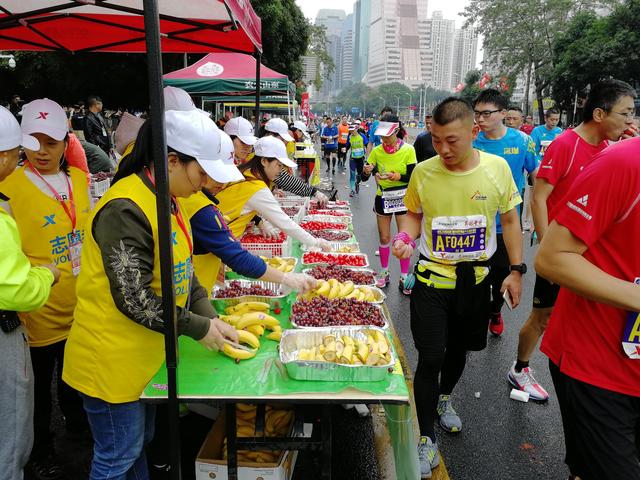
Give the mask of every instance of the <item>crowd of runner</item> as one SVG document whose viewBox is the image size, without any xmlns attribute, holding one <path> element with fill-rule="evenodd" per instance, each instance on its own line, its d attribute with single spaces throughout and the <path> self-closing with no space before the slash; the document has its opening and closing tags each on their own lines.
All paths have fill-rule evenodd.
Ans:
<svg viewBox="0 0 640 480">
<path fill-rule="evenodd" d="M 640 143 L 632 86 L 610 79 L 592 87 L 584 106 L 582 123 L 571 129 L 559 129 L 560 112 L 550 108 L 537 128 L 497 90 L 484 89 L 472 103 L 451 96 L 425 116 L 425 129 L 412 144 L 398 116 L 388 107 L 374 121 L 324 118 L 318 129 L 325 177 L 348 172 L 350 197 L 359 195 L 361 184 L 374 178 L 376 189 L 372 209 L 379 233 L 377 287 L 391 285 L 389 263 L 393 254 L 401 264 L 397 287 L 410 298 L 410 326 L 418 356 L 414 392 L 421 438 L 417 445 L 422 475 L 427 477 L 440 462 L 436 425 L 450 434 L 464 427 L 450 396 L 464 372 L 467 352 L 485 349 L 488 335 L 503 335 L 502 308 L 517 308 L 522 298 L 522 276 L 535 268 L 523 264 L 523 226 L 532 226 L 539 242 L 531 313 L 521 330 L 512 365 L 504 365 L 507 382 L 533 400 L 546 401 L 550 394 L 535 378 L 529 362 L 541 337 L 562 415 L 567 463 L 572 479 L 640 478 L 637 440 L 640 422 L 640 259 L 631 243 L 640 227 Z M 0 262 L 0 427 L 0 469 L 3 479 L 20 480 L 25 465 L 35 479 L 66 479 L 54 449 L 51 422 L 53 380 L 68 434 L 93 436 L 91 479 L 149 478 L 145 446 L 153 441 L 151 465 L 166 468 L 166 433 L 155 419 L 155 406 L 138 401 L 145 384 L 164 362 L 164 348 L 153 151 L 150 122 L 137 115 L 120 113 L 113 137 L 100 113 L 102 100 L 92 96 L 82 130 L 72 123 L 73 115 L 51 99 L 35 99 L 14 112 L 0 106 L 0 230 L 3 240 Z M 241 247 L 238 239 L 252 221 L 266 238 L 285 233 L 311 248 L 330 252 L 332 244 L 309 234 L 284 213 L 274 195 L 284 191 L 326 203 L 327 195 L 296 174 L 295 144 L 309 140 L 308 124 L 273 118 L 264 122 L 258 139 L 248 119 L 227 117 L 217 124 L 195 106 L 186 92 L 169 86 L 165 90 L 165 114 L 178 332 L 216 351 L 237 332 L 219 319 L 208 298 L 223 264 L 246 277 L 281 283 L 302 293 L 314 288 L 317 280 L 305 274 L 278 271 Z M 113 170 L 111 186 L 97 203 L 91 199 L 91 175 Z M 398 234 L 391 235 L 393 216 Z"/>
</svg>

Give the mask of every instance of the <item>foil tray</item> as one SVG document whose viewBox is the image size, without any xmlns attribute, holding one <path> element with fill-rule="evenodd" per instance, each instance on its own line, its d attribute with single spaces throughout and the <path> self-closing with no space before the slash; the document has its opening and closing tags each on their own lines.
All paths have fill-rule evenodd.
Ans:
<svg viewBox="0 0 640 480">
<path fill-rule="evenodd" d="M 295 329 L 306 330 L 318 330 L 330 328 L 364 328 L 362 327 L 371 328 L 378 328 L 387 331 L 389 327 L 390 322 L 387 313 L 387 309 L 382 308 L 383 304 L 383 303 L 374 306 L 379 309 L 384 322 L 384 324 L 382 327 L 378 327 L 370 325 L 344 325 L 346 326 L 321 327 L 301 326 L 296 323 L 294 315 L 292 311 L 290 318 L 290 322 Z"/>
<path fill-rule="evenodd" d="M 342 230 L 327 229 L 323 230 L 318 230 L 321 231 L 338 233 L 346 233 L 350 235 L 350 238 L 346 240 L 342 241 L 330 241 L 330 243 L 335 244 L 355 243 L 356 241 L 355 235 L 350 231 L 348 229 Z"/>
<path fill-rule="evenodd" d="M 233 279 L 235 280 L 226 280 L 224 286 L 217 285 L 213 288 L 211 302 L 218 313 L 223 313 L 225 308 L 236 305 L 243 302 L 254 301 L 268 303 L 272 309 L 282 309 L 285 299 L 290 293 L 290 289 L 278 283 L 256 280 Z M 238 297 L 222 298 L 216 298 L 215 295 L 217 291 L 227 286 L 232 281 L 238 282 L 243 286 L 259 285 L 264 288 L 267 288 L 277 293 L 277 295 L 273 296 L 247 295 Z"/>
<path fill-rule="evenodd" d="M 285 367 L 290 377 L 297 380 L 318 381 L 365 382 L 382 381 L 392 374 L 396 361 L 395 353 L 392 347 L 392 342 L 383 330 L 373 327 L 328 327 L 311 330 L 287 330 L 283 331 L 279 347 L 280 360 Z M 366 341 L 366 334 L 373 330 L 379 330 L 385 333 L 390 350 L 391 361 L 387 364 L 379 366 L 351 365 L 340 364 L 323 361 L 298 361 L 298 354 L 300 349 L 321 345 L 325 336 L 330 335 L 340 336 L 347 335 L 355 339 Z"/>
<path fill-rule="evenodd" d="M 363 267 L 354 267 L 344 266 L 344 268 L 346 268 L 350 270 L 354 270 L 361 271 L 373 274 L 373 278 L 372 283 L 368 284 L 365 285 L 370 286 L 375 286 L 376 284 L 376 272 L 373 270 L 369 268 Z M 309 273 L 310 270 L 316 266 L 316 265 L 312 266 L 307 266 L 306 268 L 302 269 L 301 273 Z M 330 279 L 326 279 L 324 280 L 328 280 Z"/>
<path fill-rule="evenodd" d="M 366 287 L 372 290 L 373 294 L 375 298 L 375 301 L 370 301 L 366 303 L 376 304 L 374 305 L 380 305 L 384 303 L 386 299 L 386 295 L 380 288 L 370 285 L 356 285 L 355 284 L 354 289 L 356 289 L 359 287 Z M 297 297 L 300 298 L 300 295 Z"/>
<path fill-rule="evenodd" d="M 350 225 L 352 222 L 352 216 L 342 216 L 320 215 L 305 215 L 302 220 L 302 222 L 314 221 L 332 223 L 336 224 L 341 223 L 341 224 Z"/>
<path fill-rule="evenodd" d="M 360 253 L 351 253 L 329 252 L 320 252 L 323 253 L 338 255 L 342 255 L 346 256 L 351 255 L 355 255 L 364 257 L 365 264 L 359 267 L 355 266 L 344 265 L 342 266 L 361 268 L 366 268 L 370 266 L 367 254 L 359 252 Z M 302 265 L 307 266 L 325 265 L 329 265 L 329 262 L 307 263 L 304 260 L 304 253 L 308 253 L 304 251 L 301 260 Z"/>
</svg>

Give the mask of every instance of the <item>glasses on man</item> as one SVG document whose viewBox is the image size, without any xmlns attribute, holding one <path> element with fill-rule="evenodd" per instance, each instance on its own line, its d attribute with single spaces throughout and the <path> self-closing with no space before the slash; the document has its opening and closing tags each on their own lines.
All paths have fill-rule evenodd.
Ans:
<svg viewBox="0 0 640 480">
<path fill-rule="evenodd" d="M 493 113 L 496 113 L 502 111 L 501 109 L 495 109 L 497 110 L 474 111 L 474 115 L 476 119 L 477 118 L 481 117 L 486 119 L 490 117 Z"/>
<path fill-rule="evenodd" d="M 625 112 L 621 112 L 613 111 L 613 113 L 615 113 L 624 117 L 628 120 L 632 120 L 634 117 L 635 116 L 633 111 Z"/>
</svg>

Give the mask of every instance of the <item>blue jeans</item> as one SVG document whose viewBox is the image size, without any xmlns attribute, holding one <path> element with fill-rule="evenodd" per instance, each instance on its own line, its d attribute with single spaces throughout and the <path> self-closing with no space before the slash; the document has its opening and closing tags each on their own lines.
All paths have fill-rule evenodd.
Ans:
<svg viewBox="0 0 640 480">
<path fill-rule="evenodd" d="M 153 439 L 154 431 L 155 406 L 137 401 L 119 404 L 114 404 L 81 394 L 94 440 L 94 451 L 90 476 L 90 480 L 149 480 L 149 475 L 144 446 Z"/>
</svg>

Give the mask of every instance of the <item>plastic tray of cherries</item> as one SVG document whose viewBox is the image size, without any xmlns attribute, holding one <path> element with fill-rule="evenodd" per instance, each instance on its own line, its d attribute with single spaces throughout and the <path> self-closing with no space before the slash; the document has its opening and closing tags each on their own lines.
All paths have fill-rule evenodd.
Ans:
<svg viewBox="0 0 640 480">
<path fill-rule="evenodd" d="M 343 253 L 323 252 L 312 251 L 308 252 L 304 252 L 302 256 L 302 265 L 331 264 L 354 267 L 369 267 L 369 264 L 367 255 L 362 253 Z"/>
<path fill-rule="evenodd" d="M 332 248 L 332 252 L 339 253 L 360 253 L 360 248 L 357 242 L 348 243 L 342 242 L 335 242 L 329 241 Z M 305 252 L 313 250 L 317 250 L 318 247 L 311 247 L 303 243 L 302 247 L 302 251 Z"/>
<path fill-rule="evenodd" d="M 233 280 L 225 281 L 224 285 L 216 285 L 212 292 L 212 303 L 218 312 L 222 312 L 227 307 L 236 305 L 242 302 L 252 301 L 256 301 L 268 303 L 274 310 L 282 308 L 283 301 L 290 293 L 289 289 L 280 284 L 273 282 L 254 280 L 235 279 Z"/>
<path fill-rule="evenodd" d="M 327 280 L 334 278 L 342 283 L 350 281 L 357 285 L 363 285 L 372 286 L 376 284 L 376 275 L 374 270 L 366 268 L 341 266 L 342 265 L 333 265 L 318 265 L 308 268 L 303 269 L 302 272 L 310 275 L 317 279 Z"/>
<path fill-rule="evenodd" d="M 292 306 L 290 320 L 294 328 L 318 328 L 352 326 L 372 326 L 384 329 L 388 328 L 389 323 L 384 310 L 381 305 L 353 299 L 330 299 L 318 296 L 311 299 L 298 299 Z"/>
</svg>

